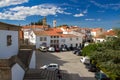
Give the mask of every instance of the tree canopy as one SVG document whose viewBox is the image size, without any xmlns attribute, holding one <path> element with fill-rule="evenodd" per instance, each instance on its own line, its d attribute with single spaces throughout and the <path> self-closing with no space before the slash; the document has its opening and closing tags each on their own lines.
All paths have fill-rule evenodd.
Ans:
<svg viewBox="0 0 120 80">
<path fill-rule="evenodd" d="M 117 79 L 115 78 L 120 76 L 120 29 L 115 29 L 116 35 L 116 37 L 111 37 L 111 39 L 107 40 L 105 41 L 107 42 L 97 43 L 92 43 L 89 45 L 83 48 L 83 55 L 86 56 L 86 55 L 90 57 L 91 58 L 93 63 L 94 63 L 103 71 L 108 75 L 109 75 L 109 76 L 112 80 L 116 80 Z"/>
</svg>

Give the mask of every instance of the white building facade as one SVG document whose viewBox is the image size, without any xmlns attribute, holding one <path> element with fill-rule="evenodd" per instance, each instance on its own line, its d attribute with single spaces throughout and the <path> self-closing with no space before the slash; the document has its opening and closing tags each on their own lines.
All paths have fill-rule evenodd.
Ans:
<svg viewBox="0 0 120 80">
<path fill-rule="evenodd" d="M 18 45 L 19 47 L 18 42 L 18 31 L 2 30 L 0 30 L 0 44 L 1 48 L 0 46 L 0 51 L 1 55 L 0 53 L 0 59 L 3 59 L 1 58 L 6 59 L 7 59 L 14 55 L 18 54 Z"/>
<path fill-rule="evenodd" d="M 0 76 L 0 80 L 16 80 L 16 75 L 17 77 L 18 75 L 17 80 L 23 80 L 24 75 L 25 71 L 24 70 L 21 66 L 16 63 L 17 64 L 12 65 L 10 69 L 6 67 L 9 67 L 9 62 L 8 62 L 11 57 L 18 54 L 19 48 L 19 29 L 21 29 L 17 26 L 13 25 L 0 22 L 0 72 L 1 70 L 0 74 L 1 78 Z M 2 68 L 4 65 L 4 69 Z"/>
<path fill-rule="evenodd" d="M 24 63 L 21 60 L 20 62 L 20 57 L 18 57 L 19 49 L 20 51 L 19 46 L 20 46 L 19 41 L 20 40 L 19 37 L 19 33 L 20 27 L 18 26 L 13 25 L 5 23 L 0 22 L 0 80 L 23 80 L 26 69 L 25 71 Z M 35 51 L 32 52 L 34 53 L 31 52 L 30 62 L 28 67 L 33 69 L 34 68 L 35 70 L 36 64 L 36 60 Z"/>
</svg>

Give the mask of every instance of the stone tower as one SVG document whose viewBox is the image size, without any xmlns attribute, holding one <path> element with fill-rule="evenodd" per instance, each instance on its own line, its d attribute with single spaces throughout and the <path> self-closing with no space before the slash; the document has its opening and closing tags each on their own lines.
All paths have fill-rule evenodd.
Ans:
<svg viewBox="0 0 120 80">
<path fill-rule="evenodd" d="M 46 17 L 44 17 L 43 20 L 43 25 L 46 26 L 47 24 Z"/>
</svg>

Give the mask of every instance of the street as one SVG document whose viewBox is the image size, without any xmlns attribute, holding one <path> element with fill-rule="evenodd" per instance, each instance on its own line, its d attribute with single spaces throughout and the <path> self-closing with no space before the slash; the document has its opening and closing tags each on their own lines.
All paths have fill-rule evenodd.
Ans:
<svg viewBox="0 0 120 80">
<path fill-rule="evenodd" d="M 80 57 L 82 56 L 78 56 L 74 54 L 71 52 L 44 52 L 36 51 L 36 58 L 37 66 L 36 64 L 37 69 L 41 69 L 39 68 L 42 67 L 44 65 L 52 63 L 56 63 L 60 65 L 60 70 L 62 70 L 64 72 L 68 73 L 70 75 L 70 79 L 73 80 L 95 80 L 94 75 L 94 73 L 93 72 L 89 72 L 84 64 L 80 62 Z"/>
</svg>

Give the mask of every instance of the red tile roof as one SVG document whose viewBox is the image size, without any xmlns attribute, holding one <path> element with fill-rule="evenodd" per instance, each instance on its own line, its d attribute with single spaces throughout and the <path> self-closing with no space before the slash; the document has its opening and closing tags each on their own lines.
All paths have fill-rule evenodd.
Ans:
<svg viewBox="0 0 120 80">
<path fill-rule="evenodd" d="M 45 31 L 35 31 L 33 32 L 37 35 L 40 35 L 43 36 L 41 35 L 46 36 L 60 36 L 61 34 L 59 33 L 63 31 L 62 30 L 57 28 L 53 28 L 49 29 Z"/>
<path fill-rule="evenodd" d="M 62 34 L 61 37 L 66 38 L 77 37 L 78 37 L 78 36 L 71 34 Z"/>
<path fill-rule="evenodd" d="M 114 36 L 116 35 L 114 30 L 110 30 L 106 32 L 105 31 L 105 35 Z"/>
<path fill-rule="evenodd" d="M 93 32 L 101 31 L 103 29 L 101 28 L 94 28 L 90 30 Z"/>
</svg>

